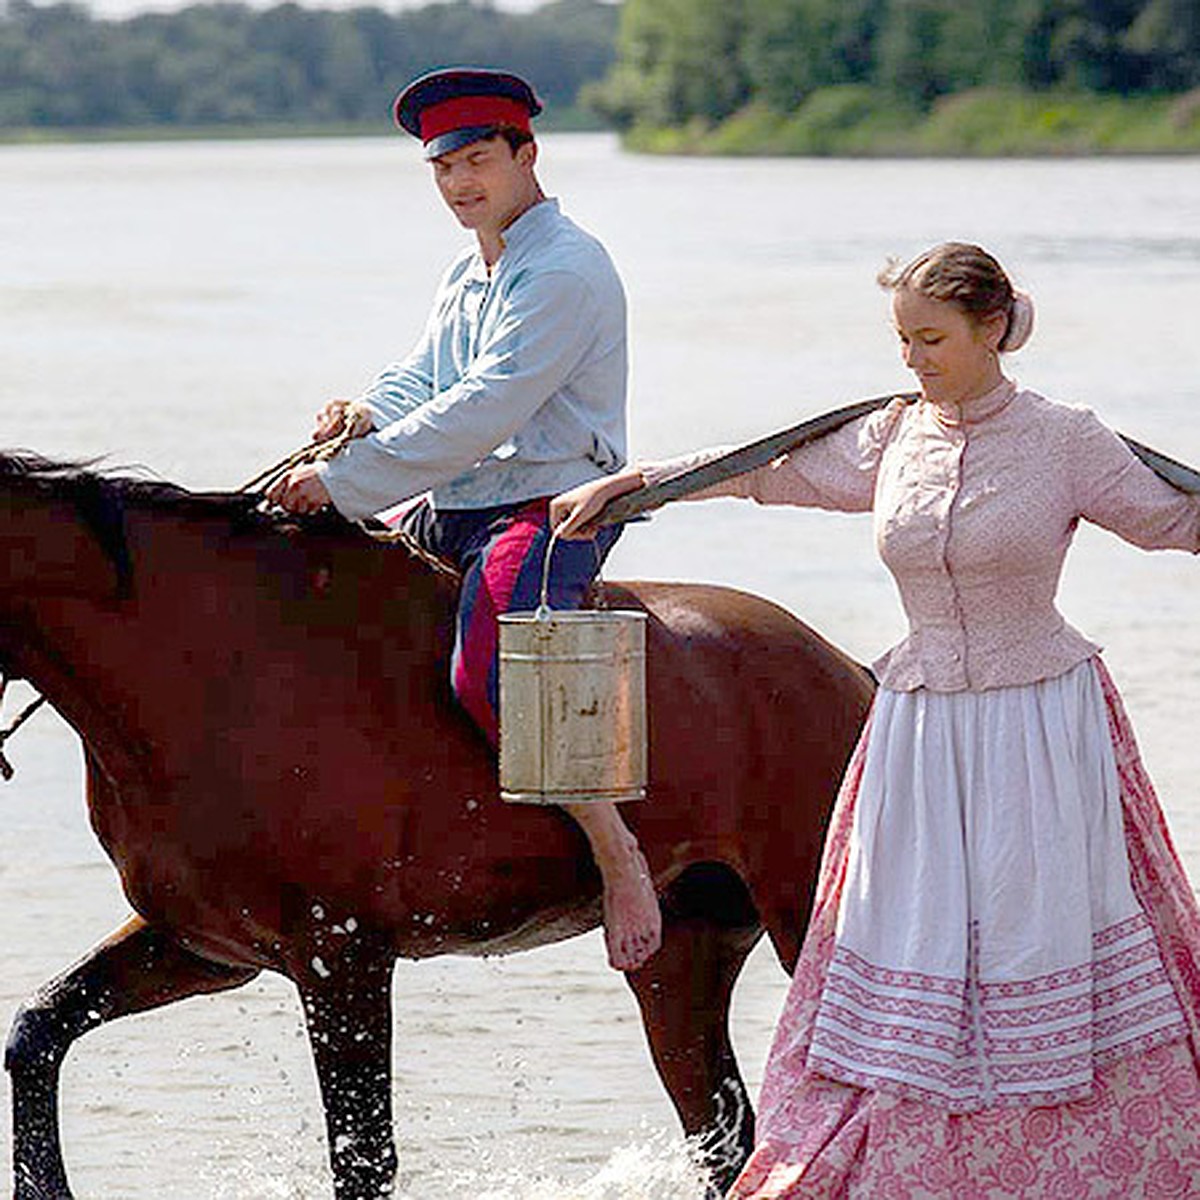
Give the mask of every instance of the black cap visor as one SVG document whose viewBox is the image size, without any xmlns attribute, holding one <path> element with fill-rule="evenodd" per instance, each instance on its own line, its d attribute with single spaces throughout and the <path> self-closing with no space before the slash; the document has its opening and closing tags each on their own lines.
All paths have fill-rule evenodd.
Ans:
<svg viewBox="0 0 1200 1200">
<path fill-rule="evenodd" d="M 424 155 L 427 161 L 436 159 L 475 142 L 488 139 L 496 135 L 500 131 L 496 125 L 461 128 L 449 131 L 436 137 L 424 144 Z"/>
</svg>

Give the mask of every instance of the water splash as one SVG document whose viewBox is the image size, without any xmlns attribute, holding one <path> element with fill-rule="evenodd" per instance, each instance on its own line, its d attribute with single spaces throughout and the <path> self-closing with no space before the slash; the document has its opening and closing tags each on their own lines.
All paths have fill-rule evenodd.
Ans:
<svg viewBox="0 0 1200 1200">
<path fill-rule="evenodd" d="M 392 1200 L 667 1200 L 698 1200 L 705 1195 L 706 1175 L 696 1162 L 695 1148 L 678 1135 L 653 1130 L 615 1151 L 594 1173 L 574 1178 L 539 1171 L 517 1147 L 482 1150 L 471 1169 L 422 1170 L 419 1178 L 399 1182 Z M 281 1153 L 242 1167 L 227 1163 L 202 1173 L 199 1192 L 208 1200 L 326 1200 L 330 1192 L 329 1178 L 297 1171 L 280 1146 Z"/>
<path fill-rule="evenodd" d="M 539 1200 L 697 1200 L 705 1195 L 706 1175 L 697 1164 L 693 1147 L 680 1136 L 655 1130 L 616 1150 L 594 1174 L 577 1180 L 539 1172 L 528 1164 L 502 1164 L 503 1153 L 487 1153 L 471 1170 L 455 1170 L 436 1178 L 427 1176 L 418 1183 L 398 1187 L 396 1200 Z"/>
</svg>

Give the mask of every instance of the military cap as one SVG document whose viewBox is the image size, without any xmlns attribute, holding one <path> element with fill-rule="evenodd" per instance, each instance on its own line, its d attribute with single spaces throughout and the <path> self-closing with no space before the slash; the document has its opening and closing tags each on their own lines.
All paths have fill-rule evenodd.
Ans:
<svg viewBox="0 0 1200 1200">
<path fill-rule="evenodd" d="M 414 80 L 397 97 L 394 104 L 394 116 L 397 124 L 423 141 L 426 159 L 436 158 L 476 141 L 492 136 L 502 126 L 510 126 L 531 133 L 531 118 L 542 112 L 542 106 L 530 85 L 516 75 L 492 69 L 459 67 L 433 71 Z"/>
</svg>

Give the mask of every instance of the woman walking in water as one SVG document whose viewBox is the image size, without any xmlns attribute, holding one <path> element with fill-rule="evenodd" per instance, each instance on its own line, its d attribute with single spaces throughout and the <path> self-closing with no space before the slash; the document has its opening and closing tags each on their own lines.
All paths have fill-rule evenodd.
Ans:
<svg viewBox="0 0 1200 1200">
<path fill-rule="evenodd" d="M 949 242 L 883 274 L 905 360 L 920 382 L 919 402 L 899 400 L 764 467 L 696 494 L 872 513 L 878 550 L 896 580 L 909 622 L 909 635 L 874 665 L 881 685 L 832 818 L 813 916 L 767 1064 L 754 1154 L 730 1194 L 742 1200 L 1070 1197 L 1200 1196 L 1200 916 L 1115 689 L 1092 642 L 1065 622 L 1054 603 L 1062 563 L 1079 520 L 1091 521 L 1144 549 L 1200 550 L 1200 497 L 1176 490 L 1149 470 L 1090 409 L 1053 402 L 1007 378 L 1000 357 L 1028 340 L 1034 311 L 995 259 L 977 246 Z M 720 454 L 716 451 L 629 470 L 568 492 L 552 504 L 552 520 L 567 535 L 582 535 L 609 499 Z"/>
</svg>

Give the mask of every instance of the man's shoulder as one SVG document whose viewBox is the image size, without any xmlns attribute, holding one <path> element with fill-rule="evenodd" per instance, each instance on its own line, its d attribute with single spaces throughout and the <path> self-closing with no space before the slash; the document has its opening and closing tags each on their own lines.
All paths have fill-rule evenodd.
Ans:
<svg viewBox="0 0 1200 1200">
<path fill-rule="evenodd" d="M 575 222 L 570 216 L 559 211 L 554 214 L 554 220 L 550 223 L 547 240 L 553 242 L 561 242 L 564 246 L 577 247 L 584 252 L 600 256 L 608 260 L 609 254 L 599 237 Z"/>
<path fill-rule="evenodd" d="M 539 227 L 538 236 L 529 240 L 514 265 L 522 278 L 547 274 L 565 274 L 575 276 L 593 287 L 620 286 L 619 277 L 611 257 L 600 239 L 574 222 L 570 217 L 557 211 Z"/>
</svg>

